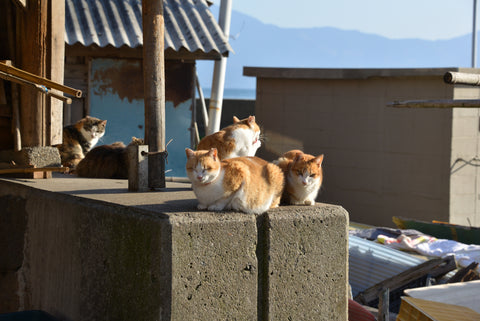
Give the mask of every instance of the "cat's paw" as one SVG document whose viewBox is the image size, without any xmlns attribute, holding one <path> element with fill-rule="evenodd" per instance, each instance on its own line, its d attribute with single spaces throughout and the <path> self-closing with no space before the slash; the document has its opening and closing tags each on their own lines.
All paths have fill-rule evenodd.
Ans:
<svg viewBox="0 0 480 321">
<path fill-rule="evenodd" d="M 304 202 L 305 205 L 310 205 L 308 206 L 315 205 L 315 201 L 314 200 L 306 199 Z"/>
<path fill-rule="evenodd" d="M 211 211 L 222 211 L 224 208 L 225 207 L 217 204 L 213 204 L 213 205 L 208 206 L 208 210 Z"/>
<path fill-rule="evenodd" d="M 207 209 L 207 206 L 203 204 L 198 204 L 197 208 L 200 210 L 204 210 Z"/>
</svg>

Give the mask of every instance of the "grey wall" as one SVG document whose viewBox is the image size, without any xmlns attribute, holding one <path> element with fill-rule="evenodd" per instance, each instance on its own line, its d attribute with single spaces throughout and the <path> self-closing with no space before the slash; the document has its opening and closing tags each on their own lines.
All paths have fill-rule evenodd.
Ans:
<svg viewBox="0 0 480 321">
<path fill-rule="evenodd" d="M 247 67 L 244 74 L 257 77 L 256 117 L 263 126 L 267 140 L 258 155 L 271 160 L 291 149 L 301 149 L 310 154 L 325 154 L 324 164 L 325 174 L 324 186 L 318 200 L 331 203 L 340 204 L 348 210 L 352 221 L 378 225 L 394 226 L 390 217 L 400 216 L 420 219 L 450 221 L 467 225 L 466 216 L 470 217 L 472 224 L 480 224 L 476 196 L 476 190 L 480 177 L 476 168 L 471 167 L 461 175 L 450 175 L 450 166 L 460 153 L 466 158 L 476 156 L 478 146 L 478 109 L 411 109 L 386 107 L 387 103 L 398 100 L 443 99 L 480 97 L 478 87 L 465 87 L 448 85 L 443 82 L 443 75 L 447 69 L 393 70 L 349 70 L 254 68 Z"/>
</svg>

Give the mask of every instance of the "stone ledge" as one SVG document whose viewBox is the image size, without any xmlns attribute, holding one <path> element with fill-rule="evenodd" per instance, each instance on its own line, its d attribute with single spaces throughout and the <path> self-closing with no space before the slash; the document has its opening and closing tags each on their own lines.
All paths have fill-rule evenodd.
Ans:
<svg viewBox="0 0 480 321">
<path fill-rule="evenodd" d="M 196 211 L 193 192 L 184 187 L 172 191 L 122 194 L 127 187 L 127 181 L 53 179 L 47 181 L 21 180 L 0 180 L 0 199 L 6 201 L 21 198 L 23 202 L 12 202 L 7 215 L 26 213 L 26 227 L 16 231 L 24 236 L 23 263 L 18 275 L 18 288 L 9 291 L 18 295 L 19 309 L 40 309 L 58 317 L 75 320 L 92 320 L 104 317 L 111 319 L 161 320 L 274 320 L 291 318 L 302 320 L 345 320 L 347 316 L 347 235 L 348 215 L 344 209 L 338 206 L 322 204 L 312 207 L 281 207 L 259 216 L 232 212 L 217 213 Z M 108 185 L 104 191 L 97 185 L 103 182 Z M 129 206 L 115 204 L 117 198 Z M 133 200 L 144 201 L 134 206 Z M 112 189 L 122 183 L 122 188 Z"/>
</svg>

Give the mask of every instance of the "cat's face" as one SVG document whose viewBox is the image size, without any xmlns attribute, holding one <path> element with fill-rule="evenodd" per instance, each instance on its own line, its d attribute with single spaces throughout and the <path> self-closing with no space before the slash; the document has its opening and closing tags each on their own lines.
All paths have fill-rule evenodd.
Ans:
<svg viewBox="0 0 480 321">
<path fill-rule="evenodd" d="M 216 179 L 220 172 L 221 166 L 220 161 L 217 155 L 217 149 L 213 148 L 208 151 L 203 150 L 199 151 L 194 151 L 186 147 L 186 152 L 187 160 L 186 167 L 187 175 L 193 184 L 194 183 L 205 185 L 210 183 Z"/>
<path fill-rule="evenodd" d="M 297 155 L 294 159 L 289 173 L 290 177 L 296 184 L 301 185 L 307 187 L 315 185 L 321 184 L 323 179 L 323 175 L 321 166 L 323 161 L 323 155 L 318 156 L 316 157 L 304 155 Z"/>
<path fill-rule="evenodd" d="M 103 120 L 93 117 L 88 116 L 81 120 L 76 124 L 80 127 L 79 129 L 84 137 L 88 140 L 93 141 L 91 140 L 98 141 L 105 133 L 105 129 L 107 121 Z"/>
</svg>

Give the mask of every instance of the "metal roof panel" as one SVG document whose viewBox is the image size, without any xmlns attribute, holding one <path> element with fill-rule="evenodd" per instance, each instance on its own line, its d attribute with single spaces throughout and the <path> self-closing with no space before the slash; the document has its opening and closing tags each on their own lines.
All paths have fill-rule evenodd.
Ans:
<svg viewBox="0 0 480 321">
<path fill-rule="evenodd" d="M 66 0 L 65 42 L 69 45 L 79 43 L 85 46 L 96 45 L 103 47 L 110 45 L 117 48 L 124 46 L 135 48 L 143 45 L 142 16 L 142 5 L 141 0 Z M 214 51 L 224 55 L 232 50 L 228 42 L 213 16 L 205 0 L 164 0 L 165 49 L 172 49 L 177 52 L 184 49 L 192 53 L 200 51 L 206 53 Z"/>
</svg>

